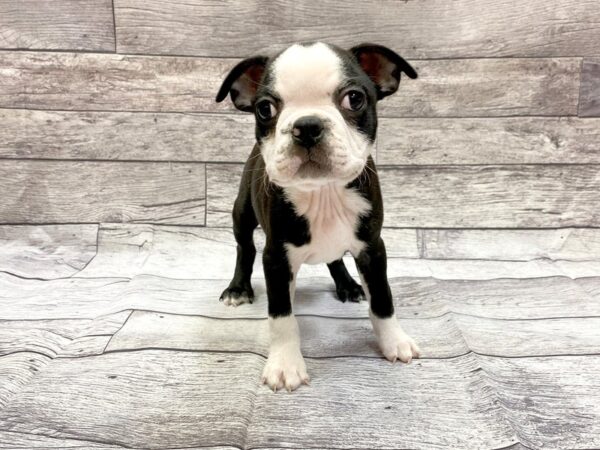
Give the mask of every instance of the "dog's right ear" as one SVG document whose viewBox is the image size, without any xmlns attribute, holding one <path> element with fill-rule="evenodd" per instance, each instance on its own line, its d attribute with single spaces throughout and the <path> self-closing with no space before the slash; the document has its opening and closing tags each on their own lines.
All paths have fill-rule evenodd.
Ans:
<svg viewBox="0 0 600 450">
<path fill-rule="evenodd" d="M 261 56 L 255 56 L 242 61 L 235 66 L 226 77 L 216 97 L 216 102 L 220 102 L 224 100 L 229 92 L 232 101 L 238 110 L 248 112 L 252 112 L 253 105 L 257 90 L 269 57 Z"/>
</svg>

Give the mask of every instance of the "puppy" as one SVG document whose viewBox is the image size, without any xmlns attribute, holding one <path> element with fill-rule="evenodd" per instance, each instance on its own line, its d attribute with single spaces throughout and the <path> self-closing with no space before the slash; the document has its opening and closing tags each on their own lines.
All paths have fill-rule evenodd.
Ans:
<svg viewBox="0 0 600 450">
<path fill-rule="evenodd" d="M 402 71 L 411 79 L 418 78 L 415 70 L 401 57 L 386 47 L 370 44 L 359 45 L 348 50 L 319 42 L 293 45 L 275 56 L 255 56 L 238 63 L 226 77 L 215 100 L 220 103 L 229 95 L 236 108 L 256 115 L 256 144 L 245 165 L 238 195 L 233 208 L 233 225 L 237 248 L 236 268 L 232 281 L 220 298 L 227 305 L 235 306 L 254 300 L 251 278 L 256 251 L 253 242 L 253 231 L 260 224 L 267 237 L 263 257 L 268 301 L 270 349 L 261 380 L 274 390 L 285 388 L 290 391 L 310 381 L 301 351 L 298 324 L 292 312 L 296 277 L 301 264 L 327 263 L 340 301 L 358 301 L 365 297 L 369 301 L 371 322 L 381 350 L 388 360 L 409 362 L 420 354 L 417 345 L 401 328 L 395 318 L 393 300 L 386 274 L 386 250 L 380 234 L 383 221 L 383 203 L 377 174 L 371 154 L 376 135 L 377 123 L 376 102 L 398 91 Z M 362 287 L 355 282 L 346 269 L 342 257 L 348 251 L 354 257 L 362 282 Z"/>
</svg>

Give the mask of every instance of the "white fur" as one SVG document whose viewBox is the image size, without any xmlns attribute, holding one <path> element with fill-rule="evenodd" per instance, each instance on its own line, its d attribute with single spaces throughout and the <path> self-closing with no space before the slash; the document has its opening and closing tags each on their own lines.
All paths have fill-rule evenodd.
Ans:
<svg viewBox="0 0 600 450">
<path fill-rule="evenodd" d="M 418 358 L 420 354 L 420 349 L 413 339 L 403 331 L 395 316 L 387 318 L 379 318 L 370 311 L 369 313 L 372 325 L 381 350 L 385 357 L 390 361 L 394 362 L 398 359 L 406 363 L 410 363 L 413 357 Z M 370 291 L 361 273 L 360 275 L 362 286 L 368 301 L 370 305 L 371 299 Z"/>
<path fill-rule="evenodd" d="M 275 391 L 279 389 L 285 388 L 289 391 L 295 390 L 302 384 L 308 384 L 309 380 L 304 359 L 301 353 L 300 346 L 300 339 L 297 321 L 293 315 L 288 316 L 268 319 L 270 334 L 270 343 L 269 355 L 262 376 L 262 381 Z"/>
<path fill-rule="evenodd" d="M 334 183 L 329 183 L 317 189 L 306 191 L 290 188 L 285 188 L 286 196 L 294 206 L 297 214 L 305 217 L 308 221 L 311 239 L 308 244 L 298 247 L 291 244 L 286 244 L 288 258 L 294 272 L 304 263 L 312 264 L 329 263 L 342 257 L 345 252 L 349 251 L 356 256 L 363 250 L 364 243 L 356 238 L 356 230 L 360 216 L 366 214 L 371 208 L 370 203 L 354 190 Z"/>
<path fill-rule="evenodd" d="M 244 294 L 237 298 L 232 297 L 229 295 L 224 296 L 222 300 L 223 300 L 224 305 L 228 306 L 232 306 L 236 307 L 242 304 L 246 303 L 250 303 L 250 300 L 247 295 Z"/>
<path fill-rule="evenodd" d="M 403 331 L 398 322 L 395 316 L 387 318 L 379 318 L 370 311 L 370 316 L 373 328 L 381 350 L 385 357 L 390 361 L 394 362 L 398 359 L 406 363 L 410 363 L 413 357 L 417 358 L 420 352 L 419 348 L 412 338 Z"/>
<path fill-rule="evenodd" d="M 322 43 L 316 43 L 310 46 L 293 45 L 276 58 L 273 65 L 274 89 L 283 101 L 283 108 L 280 112 L 274 133 L 263 140 L 262 152 L 266 165 L 266 170 L 271 181 L 282 186 L 318 186 L 333 181 L 344 184 L 357 177 L 362 171 L 372 147 L 367 138 L 353 127 L 348 126 L 335 103 L 334 93 L 344 79 L 341 60 L 332 49 Z M 323 144 L 327 149 L 332 171 L 326 176 L 315 179 L 300 179 L 295 176 L 302 162 L 300 157 L 293 155 L 292 125 L 299 118 L 307 115 L 315 115 L 322 119 L 326 128 Z"/>
</svg>

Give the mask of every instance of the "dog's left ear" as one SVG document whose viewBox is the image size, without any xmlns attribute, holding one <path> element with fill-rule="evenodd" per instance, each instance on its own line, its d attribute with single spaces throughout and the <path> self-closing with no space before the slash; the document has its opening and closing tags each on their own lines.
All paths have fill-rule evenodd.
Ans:
<svg viewBox="0 0 600 450">
<path fill-rule="evenodd" d="M 398 90 L 400 80 L 401 72 L 404 72 L 410 79 L 417 79 L 417 74 L 413 67 L 405 60 L 393 51 L 386 47 L 374 44 L 362 44 L 352 48 L 349 50 L 355 57 L 357 61 L 364 71 L 372 80 L 376 84 L 378 100 L 394 93 Z"/>
<path fill-rule="evenodd" d="M 225 79 L 216 97 L 216 102 L 220 102 L 224 100 L 229 92 L 232 101 L 237 108 L 246 112 L 252 112 L 254 101 L 259 84 L 264 72 L 269 57 L 261 56 L 256 56 L 244 60 L 237 64 L 230 72 Z"/>
</svg>

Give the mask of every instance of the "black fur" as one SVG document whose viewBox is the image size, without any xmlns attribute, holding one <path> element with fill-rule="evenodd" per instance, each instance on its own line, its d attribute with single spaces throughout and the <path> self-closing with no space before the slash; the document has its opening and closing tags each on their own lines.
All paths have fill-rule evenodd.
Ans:
<svg viewBox="0 0 600 450">
<path fill-rule="evenodd" d="M 269 317 L 277 317 L 291 314 L 290 283 L 293 277 L 285 249 L 285 243 L 301 246 L 310 242 L 311 238 L 308 221 L 303 217 L 298 216 L 284 194 L 282 188 L 268 181 L 260 148 L 261 140 L 274 131 L 277 120 L 277 116 L 267 120 L 256 119 L 256 144 L 245 166 L 233 212 L 234 233 L 238 245 L 236 267 L 233 279 L 222 296 L 238 297 L 243 294 L 252 299 L 253 293 L 250 280 L 256 252 L 252 238 L 253 231 L 259 223 L 267 236 L 263 259 L 267 289 Z M 356 258 L 356 264 L 367 285 L 371 298 L 371 311 L 379 317 L 390 317 L 394 312 L 393 302 L 386 274 L 386 256 L 385 247 L 380 235 L 383 219 L 383 205 L 378 178 L 373 160 L 370 156 L 362 173 L 346 187 L 357 190 L 372 206 L 370 213 L 360 219 L 355 235 L 365 243 L 365 248 Z M 377 126 L 376 102 L 383 95 L 375 80 L 363 71 L 356 56 L 374 49 L 370 46 L 360 46 L 348 51 L 331 46 L 342 61 L 347 82 L 331 95 L 339 99 L 350 89 L 360 90 L 366 95 L 367 105 L 359 113 L 340 109 L 347 123 L 361 131 L 371 141 L 375 141 Z M 240 63 L 226 79 L 217 97 L 217 101 L 223 100 L 229 91 L 233 100 L 240 94 L 231 90 L 237 78 L 255 63 L 264 65 L 264 73 L 261 78 L 255 81 L 257 88 L 253 105 L 266 98 L 277 105 L 277 110 L 281 111 L 282 101 L 272 87 L 273 82 L 270 70 L 274 58 L 269 60 L 259 57 L 246 60 Z M 328 264 L 340 301 L 358 301 L 364 297 L 363 289 L 350 276 L 341 259 Z M 402 64 L 393 74 L 399 78 L 402 70 L 412 77 L 414 70 L 404 60 L 390 50 L 385 48 L 384 56 Z M 374 50 L 380 55 L 383 47 L 378 47 Z"/>
</svg>

